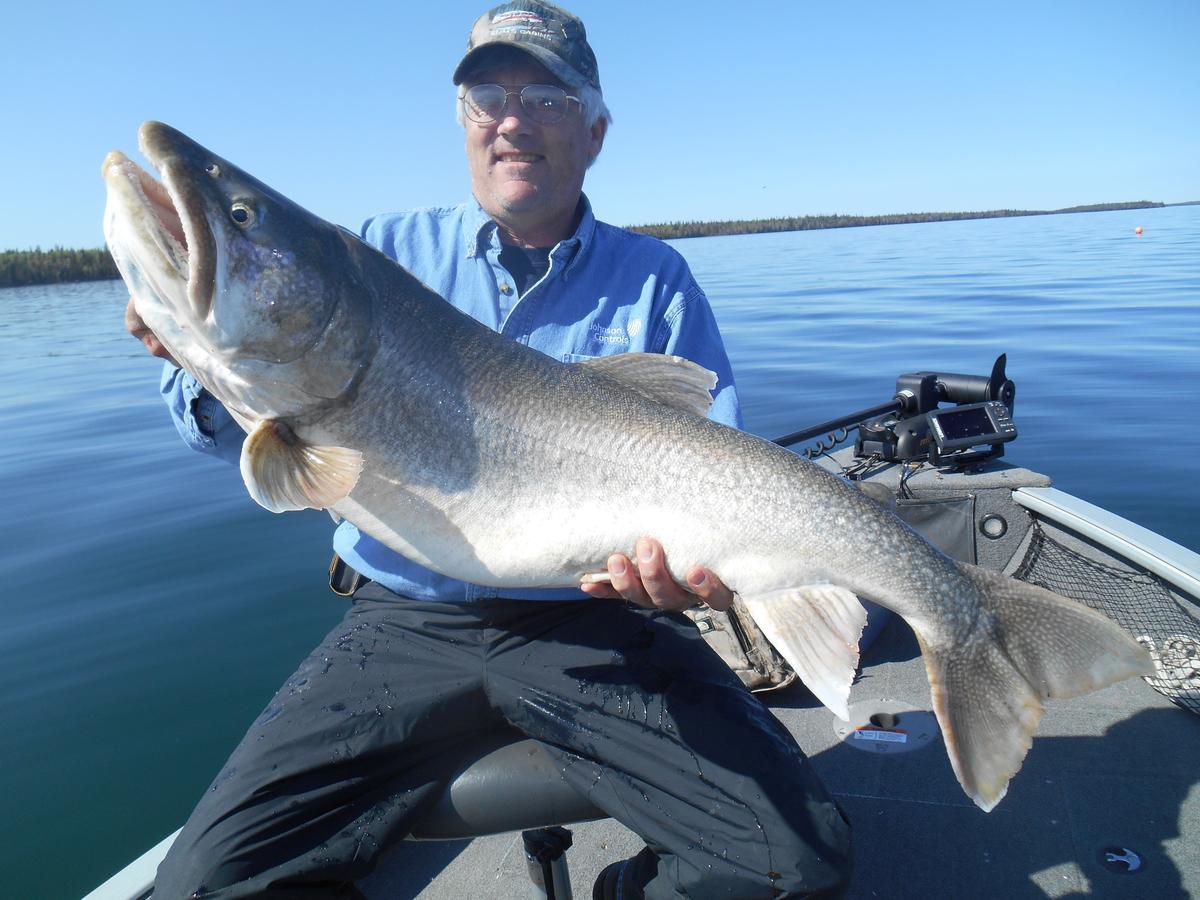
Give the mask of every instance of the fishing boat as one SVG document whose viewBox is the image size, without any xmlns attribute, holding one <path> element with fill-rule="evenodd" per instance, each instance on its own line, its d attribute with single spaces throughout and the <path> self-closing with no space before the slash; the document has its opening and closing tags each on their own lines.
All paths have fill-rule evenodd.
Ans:
<svg viewBox="0 0 1200 900">
<path fill-rule="evenodd" d="M 1136 637 L 1155 657 L 1156 672 L 1071 701 L 1049 701 L 1029 755 L 1000 806 L 985 815 L 962 793 L 945 755 L 916 639 L 901 619 L 871 606 L 859 674 L 852 690 L 849 722 L 837 718 L 812 697 L 736 603 L 728 615 L 701 608 L 690 615 L 712 646 L 788 727 L 854 826 L 855 874 L 849 897 L 1200 897 L 1200 554 L 1054 487 L 1049 476 L 1010 463 L 1004 452 L 1016 437 L 1015 389 L 1000 358 L 988 377 L 924 372 L 902 375 L 892 400 L 778 439 L 852 480 L 950 555 L 1054 590 L 1102 611 Z M 458 773 L 419 832 L 390 851 L 360 888 L 369 898 L 587 897 L 601 868 L 642 848 L 638 838 L 568 786 L 540 744 L 511 732 L 465 750 Z M 175 836 L 170 835 L 88 895 L 87 900 L 139 900 L 151 894 L 155 871 Z M 834 448 L 854 434 L 854 446 Z"/>
</svg>

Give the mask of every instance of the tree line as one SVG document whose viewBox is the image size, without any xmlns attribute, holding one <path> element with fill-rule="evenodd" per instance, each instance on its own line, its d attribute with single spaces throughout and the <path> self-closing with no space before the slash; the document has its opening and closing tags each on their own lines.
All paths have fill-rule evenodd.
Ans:
<svg viewBox="0 0 1200 900">
<path fill-rule="evenodd" d="M 49 250 L 34 249 L 0 251 L 0 287 L 11 287 L 40 284 L 113 279 L 120 277 L 116 267 L 107 248 L 85 249 L 73 249 L 55 247 Z"/>
<path fill-rule="evenodd" d="M 974 219 L 1164 207 L 1165 203 L 1146 201 L 1094 204 L 1051 210 L 994 210 L 988 211 L 911 213 L 875 216 L 831 215 L 702 222 L 674 222 L 648 225 L 632 226 L 630 230 L 666 239 L 723 235 L 746 234 Z M 49 250 L 34 249 L 0 251 L 0 288 L 39 284 L 111 279 L 120 277 L 107 248 L 77 249 L 55 247 Z"/>
<path fill-rule="evenodd" d="M 724 235 L 747 234 L 883 225 L 951 221 L 973 219 L 1151 208 L 1164 207 L 1165 203 L 1148 201 L 1092 204 L 1052 210 L 1021 210 L 1007 209 L 986 211 L 909 213 L 874 216 L 835 215 L 784 217 L 744 220 L 700 222 L 674 222 L 630 227 L 629 230 L 665 239 Z"/>
</svg>

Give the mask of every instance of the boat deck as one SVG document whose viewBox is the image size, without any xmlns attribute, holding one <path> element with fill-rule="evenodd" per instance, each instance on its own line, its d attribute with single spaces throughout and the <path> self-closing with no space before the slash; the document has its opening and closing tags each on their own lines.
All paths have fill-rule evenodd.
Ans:
<svg viewBox="0 0 1200 900">
<path fill-rule="evenodd" d="M 892 731 L 858 733 L 818 703 L 801 683 L 760 696 L 797 739 L 825 784 L 846 810 L 855 832 L 855 870 L 850 898 L 966 897 L 1052 897 L 1155 898 L 1200 897 L 1200 572 L 1200 556 L 1050 487 L 1046 477 L 996 461 L 969 475 L 928 470 L 903 482 L 895 466 L 870 475 L 887 499 L 902 494 L 909 505 L 898 513 L 923 516 L 925 533 L 946 552 L 992 569 L 1050 580 L 1055 589 L 1098 606 L 1133 634 L 1174 649 L 1157 683 L 1191 709 L 1176 705 L 1141 679 L 1132 679 L 1078 699 L 1049 702 L 1031 750 L 998 807 L 985 814 L 966 797 L 953 775 L 931 707 L 927 680 L 915 637 L 903 621 L 892 615 L 865 651 L 850 700 L 851 725 L 879 724 Z M 463 841 L 400 843 L 360 886 L 372 900 L 533 897 L 521 835 L 515 832 Z M 575 842 L 567 854 L 573 896 L 586 899 L 601 868 L 642 849 L 636 835 L 609 819 L 570 826 Z M 169 840 L 154 848 L 92 896 L 106 900 L 142 898 Z M 961 542 L 990 516 L 1009 524 L 994 540 Z M 927 516 L 935 506 L 951 527 L 941 527 Z"/>
<path fill-rule="evenodd" d="M 1081 698 L 1050 703 L 1024 766 L 1011 783 L 1008 795 L 992 813 L 982 813 L 963 793 L 953 775 L 939 735 L 907 753 L 873 749 L 880 743 L 841 737 L 836 730 L 839 721 L 798 684 L 763 698 L 790 730 L 853 821 L 857 862 L 850 897 L 1179 897 L 1200 895 L 1200 718 L 1176 706 L 1137 678 Z M 529 896 L 530 887 L 519 833 L 458 842 L 406 842 L 394 851 L 380 872 L 362 885 L 371 897 L 391 900 Z M 893 618 L 863 657 L 863 669 L 850 697 L 853 719 L 902 707 L 929 710 L 929 690 L 914 636 L 901 620 Z M 605 865 L 641 849 L 636 836 L 612 820 L 572 825 L 574 844 L 568 855 L 574 897 L 590 898 L 593 879 Z M 1131 849 L 1141 862 L 1134 872 L 1121 860 L 1106 861 L 1106 854 L 1124 856 Z M 905 715 L 901 713 L 895 727 L 903 730 Z"/>
</svg>

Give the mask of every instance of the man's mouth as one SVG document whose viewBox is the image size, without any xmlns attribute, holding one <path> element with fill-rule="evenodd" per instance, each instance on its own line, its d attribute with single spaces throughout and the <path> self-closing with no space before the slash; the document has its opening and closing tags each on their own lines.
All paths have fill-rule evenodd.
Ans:
<svg viewBox="0 0 1200 900">
<path fill-rule="evenodd" d="M 544 159 L 543 155 L 528 153 L 507 152 L 496 154 L 496 161 L 502 163 L 535 163 Z"/>
</svg>

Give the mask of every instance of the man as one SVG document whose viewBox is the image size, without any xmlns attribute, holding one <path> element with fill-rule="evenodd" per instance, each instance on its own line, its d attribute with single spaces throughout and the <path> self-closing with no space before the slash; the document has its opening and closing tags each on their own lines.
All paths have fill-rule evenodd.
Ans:
<svg viewBox="0 0 1200 900">
<path fill-rule="evenodd" d="M 394 553 L 347 522 L 335 532 L 335 581 L 355 598 L 344 620 L 300 667 L 254 724 L 198 806 L 159 871 L 156 897 L 353 895 L 352 881 L 370 871 L 382 848 L 406 835 L 448 780 L 453 749 L 496 728 L 513 727 L 548 744 L 568 781 L 646 840 L 648 848 L 632 860 L 608 867 L 595 886 L 598 897 L 773 897 L 839 892 L 850 859 L 848 827 L 787 732 L 742 686 L 677 610 L 701 601 L 724 610 L 733 598 L 716 574 L 700 566 L 687 573 L 687 590 L 669 578 L 661 545 L 648 536 L 638 541 L 635 561 L 616 553 L 607 561 L 612 583 L 567 591 L 500 591 L 440 576 Z M 520 0 L 493 8 L 477 21 L 455 74 L 473 197 L 466 205 L 372 218 L 362 235 L 460 308 L 501 333 L 566 361 L 634 349 L 681 354 L 718 373 L 712 416 L 740 425 L 732 376 L 710 308 L 682 258 L 663 243 L 597 222 L 582 189 L 585 172 L 603 146 L 610 119 L 602 97 L 596 62 L 579 19 L 548 3 Z M 220 405 L 187 374 L 167 364 L 162 387 L 181 433 L 195 448 L 236 460 L 244 436 Z M 166 355 L 130 307 L 126 322 L 156 355 Z"/>
</svg>

